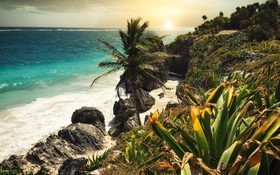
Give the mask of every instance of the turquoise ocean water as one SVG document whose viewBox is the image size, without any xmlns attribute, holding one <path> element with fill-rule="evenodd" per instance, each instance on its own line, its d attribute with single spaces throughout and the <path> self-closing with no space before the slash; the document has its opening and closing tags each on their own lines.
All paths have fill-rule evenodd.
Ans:
<svg viewBox="0 0 280 175">
<path fill-rule="evenodd" d="M 118 72 L 99 81 L 91 88 L 89 87 L 92 81 L 96 76 L 105 71 L 97 66 L 99 62 L 112 59 L 109 56 L 96 50 L 100 45 L 96 39 L 102 39 L 111 43 L 116 47 L 121 48 L 120 41 L 118 35 L 118 30 L 112 29 L 70 29 L 48 28 L 0 28 L 0 151 L 0 161 L 8 157 L 13 154 L 23 154 L 37 142 L 48 137 L 50 133 L 55 133 L 60 129 L 70 124 L 72 112 L 84 106 L 93 106 L 101 110 L 105 117 L 105 122 L 107 131 L 111 126 L 111 122 L 114 117 L 113 110 L 114 103 L 117 99 L 115 91 L 115 87 L 122 72 Z M 185 29 L 169 31 L 157 29 L 152 31 L 160 35 L 169 35 L 163 39 L 166 44 L 173 41 L 176 36 L 180 34 L 186 33 L 191 30 Z"/>
<path fill-rule="evenodd" d="M 0 110 L 10 108 L 22 104 L 28 103 L 40 97 L 48 97 L 67 92 L 89 90 L 88 86 L 84 83 L 90 84 L 90 80 L 105 70 L 96 67 L 100 62 L 111 58 L 107 55 L 95 49 L 102 47 L 96 39 L 102 39 L 107 41 L 119 48 L 121 47 L 117 29 L 88 29 L 42 28 L 0 28 Z M 183 33 L 187 33 L 190 29 L 171 30 L 157 29 L 151 30 L 160 36 L 167 35 L 164 39 L 165 44 L 173 41 L 176 36 Z"/>
</svg>

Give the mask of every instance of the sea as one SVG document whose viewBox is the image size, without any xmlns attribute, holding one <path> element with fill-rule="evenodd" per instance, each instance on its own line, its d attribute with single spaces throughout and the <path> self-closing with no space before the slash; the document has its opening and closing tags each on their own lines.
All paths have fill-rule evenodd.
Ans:
<svg viewBox="0 0 280 175">
<path fill-rule="evenodd" d="M 101 110 L 105 116 L 106 130 L 110 128 L 113 117 L 113 104 L 117 99 L 115 91 L 115 86 L 119 80 L 119 76 L 123 73 L 121 71 L 101 79 L 91 87 L 90 86 L 93 79 L 107 70 L 97 66 L 99 62 L 113 60 L 110 56 L 96 49 L 105 47 L 97 39 L 101 39 L 113 44 L 117 49 L 122 49 L 119 36 L 119 29 L 70 28 L 17 28 L 1 27 L 0 30 L 0 161 L 14 154 L 23 154 L 37 142 L 43 140 L 50 134 L 55 133 L 60 129 L 71 123 L 71 116 L 74 111 L 84 106 L 93 106 Z M 173 30 L 159 29 L 150 29 L 150 31 L 160 36 L 165 36 L 163 40 L 165 44 L 172 42 L 178 35 L 190 32 L 192 28 L 182 28 Z"/>
</svg>

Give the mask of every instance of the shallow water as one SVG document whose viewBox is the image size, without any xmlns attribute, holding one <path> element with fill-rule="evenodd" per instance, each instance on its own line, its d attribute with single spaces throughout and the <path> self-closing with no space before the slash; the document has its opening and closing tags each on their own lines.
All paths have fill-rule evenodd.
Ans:
<svg viewBox="0 0 280 175">
<path fill-rule="evenodd" d="M 67 29 L 9 29 L 5 28 L 0 30 L 0 139 L 0 161 L 12 154 L 20 154 L 25 152 L 34 144 L 38 141 L 46 138 L 50 133 L 54 133 L 71 123 L 71 116 L 75 109 L 85 106 L 94 106 L 101 110 L 105 116 L 106 128 L 110 128 L 110 122 L 113 117 L 113 104 L 116 99 L 115 86 L 119 79 L 121 72 L 117 73 L 99 81 L 91 89 L 89 86 L 92 80 L 99 74 L 105 70 L 97 67 L 98 62 L 112 59 L 103 53 L 95 51 L 101 45 L 96 40 L 101 38 L 112 43 L 118 48 L 122 47 L 119 42 L 117 30 Z M 176 35 L 187 32 L 189 30 L 169 31 L 165 31 L 160 30 L 155 31 L 161 35 L 171 34 L 165 38 L 165 43 L 172 41 Z"/>
</svg>

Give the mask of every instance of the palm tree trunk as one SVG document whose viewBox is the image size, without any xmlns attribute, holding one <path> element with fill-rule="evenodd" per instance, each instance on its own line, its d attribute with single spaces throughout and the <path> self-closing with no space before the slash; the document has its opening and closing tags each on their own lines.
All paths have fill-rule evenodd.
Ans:
<svg viewBox="0 0 280 175">
<path fill-rule="evenodd" d="M 139 112 L 139 104 L 140 106 L 139 101 L 139 97 L 138 97 L 136 92 L 137 86 L 136 87 L 135 83 L 131 83 L 132 91 L 133 100 L 136 113 L 136 118 L 137 116 L 138 123 L 141 127 L 141 124 L 142 126 Z"/>
</svg>

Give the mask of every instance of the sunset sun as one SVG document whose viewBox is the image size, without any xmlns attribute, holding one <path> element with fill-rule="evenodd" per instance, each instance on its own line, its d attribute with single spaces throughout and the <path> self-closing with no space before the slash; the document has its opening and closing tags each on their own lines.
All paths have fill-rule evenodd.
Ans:
<svg viewBox="0 0 280 175">
<path fill-rule="evenodd" d="M 174 27 L 172 22 L 170 21 L 166 21 L 165 24 L 165 29 L 169 30 L 173 28 Z"/>
</svg>

